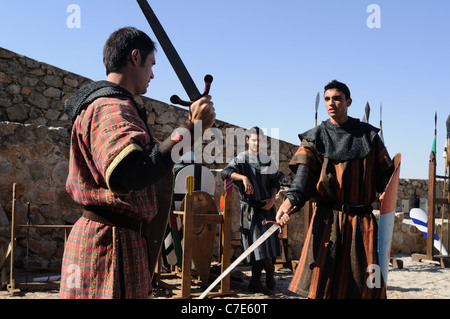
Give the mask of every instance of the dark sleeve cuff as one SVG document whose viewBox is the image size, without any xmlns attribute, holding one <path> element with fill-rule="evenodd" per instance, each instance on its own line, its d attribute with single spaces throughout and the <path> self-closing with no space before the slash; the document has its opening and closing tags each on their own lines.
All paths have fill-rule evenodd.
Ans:
<svg viewBox="0 0 450 319">
<path fill-rule="evenodd" d="M 288 198 L 292 206 L 297 206 L 297 209 L 299 209 L 315 194 L 316 190 L 315 186 L 319 177 L 319 175 L 307 165 L 303 164 L 299 164 L 296 175 L 289 189 L 286 193 L 285 197 Z"/>
</svg>

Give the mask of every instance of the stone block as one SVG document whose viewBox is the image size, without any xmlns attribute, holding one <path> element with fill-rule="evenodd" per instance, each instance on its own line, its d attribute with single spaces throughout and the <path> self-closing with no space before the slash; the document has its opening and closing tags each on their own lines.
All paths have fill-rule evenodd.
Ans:
<svg viewBox="0 0 450 319">
<path fill-rule="evenodd" d="M 14 105 L 10 107 L 6 108 L 6 113 L 9 121 L 22 123 L 26 121 L 28 119 L 28 115 L 24 106 L 19 104 L 18 105 Z"/>
</svg>

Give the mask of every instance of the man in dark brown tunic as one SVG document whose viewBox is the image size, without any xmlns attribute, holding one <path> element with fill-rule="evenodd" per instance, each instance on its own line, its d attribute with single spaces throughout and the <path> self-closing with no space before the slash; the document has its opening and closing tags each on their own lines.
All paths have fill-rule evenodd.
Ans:
<svg viewBox="0 0 450 319">
<path fill-rule="evenodd" d="M 386 287 L 384 282 L 377 286 L 370 284 L 370 276 L 378 264 L 377 241 L 377 222 L 372 212 L 372 204 L 376 198 L 376 193 L 383 193 L 394 168 L 392 162 L 376 128 L 368 124 L 348 116 L 348 109 L 352 102 L 349 89 L 345 84 L 334 80 L 325 86 L 324 91 L 325 104 L 330 118 L 317 127 L 299 135 L 302 143 L 290 163 L 291 169 L 297 174 L 286 195 L 286 199 L 277 212 L 277 221 L 284 226 L 289 220 L 288 211 L 295 206 L 299 209 L 311 198 L 315 198 L 317 203 L 305 241 L 299 263 L 289 289 L 307 298 L 383 298 L 386 294 Z"/>
</svg>

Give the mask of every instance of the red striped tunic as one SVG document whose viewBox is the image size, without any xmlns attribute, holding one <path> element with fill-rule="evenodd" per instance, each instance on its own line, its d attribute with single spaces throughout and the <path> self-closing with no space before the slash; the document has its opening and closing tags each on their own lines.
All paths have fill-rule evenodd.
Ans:
<svg viewBox="0 0 450 319">
<path fill-rule="evenodd" d="M 92 205 L 109 206 L 116 212 L 149 222 L 157 212 L 155 192 L 153 186 L 129 193 L 124 193 L 110 184 L 111 174 L 120 161 L 133 151 L 148 148 L 151 142 L 151 137 L 137 111 L 136 107 L 130 99 L 122 98 L 99 98 L 82 111 L 73 124 L 70 153 L 69 174 L 66 185 L 66 189 L 76 202 L 82 205 Z M 144 238 L 132 230 L 105 225 L 82 217 L 75 224 L 70 234 L 64 251 L 60 295 L 64 298 L 147 298 L 151 289 L 151 284 L 149 279 L 147 246 Z"/>
</svg>

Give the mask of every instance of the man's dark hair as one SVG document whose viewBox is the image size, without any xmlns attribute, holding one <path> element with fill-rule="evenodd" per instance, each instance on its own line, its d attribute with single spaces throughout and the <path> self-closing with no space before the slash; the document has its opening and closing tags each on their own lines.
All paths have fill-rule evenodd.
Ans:
<svg viewBox="0 0 450 319">
<path fill-rule="evenodd" d="M 151 52 L 155 51 L 155 44 L 147 34 L 133 27 L 124 27 L 112 33 L 104 45 L 103 54 L 103 62 L 106 68 L 106 73 L 107 75 L 112 72 L 118 72 L 125 66 L 133 49 L 138 49 L 142 57 L 143 57 L 142 64 L 144 64 L 147 57 Z"/>
<path fill-rule="evenodd" d="M 264 136 L 264 132 L 257 126 L 250 128 L 247 132 L 247 137 L 250 137 L 252 133 L 253 134 L 260 136 Z"/>
<path fill-rule="evenodd" d="M 330 82 L 324 87 L 324 92 L 331 89 L 336 89 L 345 95 L 347 101 L 351 96 L 350 91 L 346 84 L 343 83 L 336 80 L 334 80 Z"/>
</svg>

